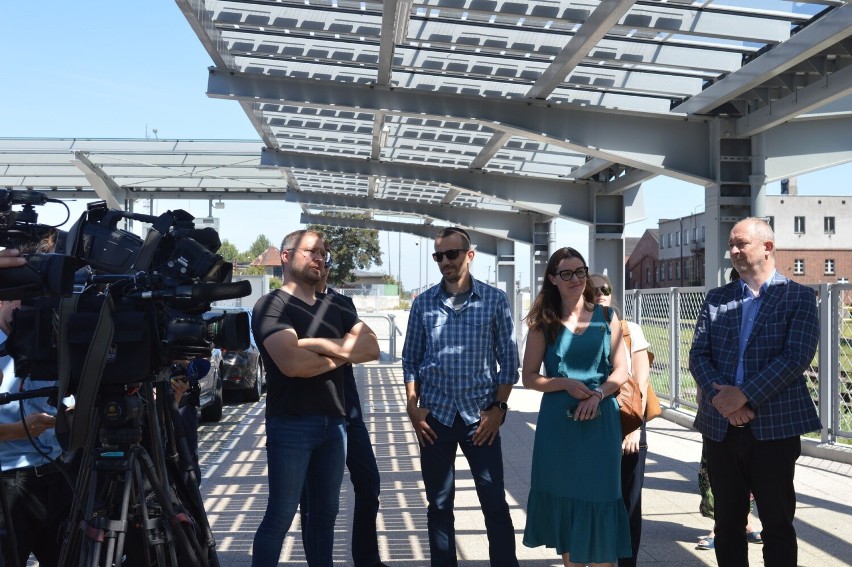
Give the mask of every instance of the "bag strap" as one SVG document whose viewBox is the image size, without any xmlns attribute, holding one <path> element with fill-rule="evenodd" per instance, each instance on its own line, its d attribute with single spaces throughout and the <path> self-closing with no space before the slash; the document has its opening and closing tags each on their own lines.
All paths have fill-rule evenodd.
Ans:
<svg viewBox="0 0 852 567">
<path fill-rule="evenodd" d="M 632 354 L 632 341 L 629 328 L 627 321 L 622 319 L 620 322 L 622 330 L 623 338 L 626 344 L 628 352 Z"/>
</svg>

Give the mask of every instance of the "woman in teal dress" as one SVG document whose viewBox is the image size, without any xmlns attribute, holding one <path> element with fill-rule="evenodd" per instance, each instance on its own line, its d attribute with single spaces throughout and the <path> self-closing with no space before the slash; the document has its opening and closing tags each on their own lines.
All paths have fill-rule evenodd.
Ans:
<svg viewBox="0 0 852 567">
<path fill-rule="evenodd" d="M 594 288 L 584 258 L 575 249 L 566 247 L 556 251 L 549 259 L 544 283 L 527 317 L 529 328 L 523 364 L 523 382 L 526 387 L 543 392 L 536 430 L 524 541 L 527 547 L 552 546 L 561 556 L 566 567 L 585 565 L 614 565 L 619 557 L 630 557 L 632 553 L 628 520 L 621 494 L 620 467 L 622 434 L 616 398 L 619 386 L 627 380 L 627 362 L 618 318 L 611 310 L 606 314 L 595 302 Z M 541 376 L 542 363 L 546 374 Z"/>
</svg>

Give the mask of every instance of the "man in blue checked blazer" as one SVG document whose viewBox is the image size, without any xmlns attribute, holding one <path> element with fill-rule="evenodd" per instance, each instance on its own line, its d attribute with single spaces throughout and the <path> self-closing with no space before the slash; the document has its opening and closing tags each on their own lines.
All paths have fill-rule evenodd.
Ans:
<svg viewBox="0 0 852 567">
<path fill-rule="evenodd" d="M 762 525 L 764 564 L 774 567 L 797 566 L 797 541 L 793 524 L 796 502 L 793 480 L 796 460 L 801 452 L 800 435 L 822 428 L 803 375 L 815 355 L 820 333 L 815 292 L 780 275 L 775 268 L 774 232 L 765 220 L 751 217 L 734 225 L 729 238 L 730 259 L 741 279 L 708 292 L 697 322 L 690 357 L 690 369 L 699 388 L 699 410 L 694 424 L 704 437 L 711 485 L 715 499 L 715 550 L 719 567 L 748 566 L 746 520 L 749 510 L 749 492 L 754 495 Z"/>
</svg>

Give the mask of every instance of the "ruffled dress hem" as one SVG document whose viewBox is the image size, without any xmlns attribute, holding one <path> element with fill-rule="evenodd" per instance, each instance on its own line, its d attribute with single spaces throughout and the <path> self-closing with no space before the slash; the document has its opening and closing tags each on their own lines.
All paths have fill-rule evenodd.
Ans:
<svg viewBox="0 0 852 567">
<path fill-rule="evenodd" d="M 560 556 L 569 552 L 572 563 L 598 563 L 617 562 L 618 557 L 632 557 L 631 542 L 626 511 L 622 499 L 603 502 L 592 502 L 557 496 L 547 493 L 531 493 L 528 502 L 527 519 L 523 542 L 526 547 L 553 547 Z"/>
</svg>

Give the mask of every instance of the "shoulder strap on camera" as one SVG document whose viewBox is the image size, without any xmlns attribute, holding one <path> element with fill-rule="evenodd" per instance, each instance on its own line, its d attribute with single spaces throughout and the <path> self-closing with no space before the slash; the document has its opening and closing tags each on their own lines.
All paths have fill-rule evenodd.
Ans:
<svg viewBox="0 0 852 567">
<path fill-rule="evenodd" d="M 113 303 L 111 296 L 105 295 L 101 306 L 98 319 L 80 376 L 77 379 L 77 387 L 75 393 L 74 423 L 79 425 L 73 428 L 66 415 L 66 407 L 63 402 L 71 379 L 69 347 L 65 338 L 59 349 L 59 369 L 58 406 L 56 428 L 57 439 L 64 450 L 72 450 L 85 446 L 90 427 L 97 429 L 97 424 L 92 423 L 94 417 L 94 405 L 98 393 L 103 372 L 114 336 Z M 67 337 L 67 322 L 71 315 L 76 312 L 78 295 L 63 299 L 60 308 L 60 336 Z"/>
</svg>

